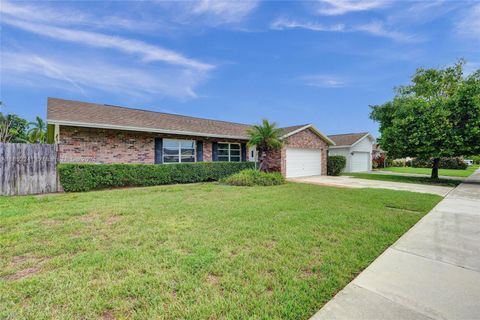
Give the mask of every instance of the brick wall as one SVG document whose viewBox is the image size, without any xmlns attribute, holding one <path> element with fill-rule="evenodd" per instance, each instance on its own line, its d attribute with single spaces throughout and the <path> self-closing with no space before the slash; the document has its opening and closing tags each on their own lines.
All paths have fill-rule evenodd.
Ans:
<svg viewBox="0 0 480 320">
<path fill-rule="evenodd" d="M 321 149 L 321 166 L 322 164 L 321 172 L 322 176 L 327 174 L 327 164 L 328 144 L 322 139 L 309 129 L 306 129 L 291 136 L 287 138 L 286 145 L 283 146 L 282 149 L 272 153 L 270 157 L 271 161 L 276 161 L 280 170 L 285 177 L 286 175 L 286 150 L 288 147 L 292 148 L 315 149 Z"/>
<path fill-rule="evenodd" d="M 60 162 L 93 163 L 140 163 L 153 164 L 155 159 L 155 138 L 165 138 L 195 140 L 203 140 L 203 161 L 212 161 L 212 141 L 217 140 L 201 137 L 161 134 L 153 133 L 115 130 L 91 128 L 60 126 L 60 139 L 59 150 Z M 227 141 L 230 142 L 242 142 L 240 141 Z"/>
<path fill-rule="evenodd" d="M 59 148 L 60 162 L 109 163 L 154 163 L 154 143 L 155 135 L 150 133 L 89 128 L 71 127 L 60 126 L 60 141 Z"/>
</svg>

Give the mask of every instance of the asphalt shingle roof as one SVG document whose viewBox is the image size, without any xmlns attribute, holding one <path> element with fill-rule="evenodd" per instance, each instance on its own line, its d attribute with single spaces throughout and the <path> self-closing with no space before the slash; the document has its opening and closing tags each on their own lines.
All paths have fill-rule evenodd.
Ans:
<svg viewBox="0 0 480 320">
<path fill-rule="evenodd" d="M 153 131 L 179 134 L 242 139 L 248 140 L 247 130 L 252 125 L 224 121 L 207 119 L 160 112 L 151 111 L 103 104 L 90 103 L 56 98 L 48 98 L 47 109 L 47 122 L 52 123 L 58 123 L 62 125 L 81 126 L 89 126 L 102 128 L 106 128 L 147 131 L 151 129 Z M 309 125 L 298 125 L 281 128 L 285 135 Z"/>
<path fill-rule="evenodd" d="M 359 133 L 350 133 L 344 134 L 330 135 L 327 137 L 334 141 L 336 146 L 349 146 L 353 144 L 369 133 L 367 132 L 363 132 Z"/>
</svg>

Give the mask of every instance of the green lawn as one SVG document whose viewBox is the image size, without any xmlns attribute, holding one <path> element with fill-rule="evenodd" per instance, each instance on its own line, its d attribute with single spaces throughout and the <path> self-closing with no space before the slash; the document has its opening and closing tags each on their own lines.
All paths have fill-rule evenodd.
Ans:
<svg viewBox="0 0 480 320">
<path fill-rule="evenodd" d="M 439 175 L 442 176 L 466 177 L 470 176 L 475 170 L 479 168 L 478 164 L 477 165 L 469 166 L 466 170 L 448 169 L 439 169 Z M 431 169 L 427 168 L 400 167 L 388 167 L 380 170 L 402 173 L 424 174 L 429 175 L 431 174 Z"/>
<path fill-rule="evenodd" d="M 0 319 L 102 319 L 127 318 L 148 319 L 263 318 L 306 319 L 312 315 L 436 204 L 442 197 L 433 195 L 378 189 L 349 189 L 290 183 L 274 187 L 232 187 L 215 184 L 178 185 L 32 197 L 0 197 Z"/>
<path fill-rule="evenodd" d="M 454 187 L 463 182 L 461 180 L 445 179 L 432 179 L 428 177 L 418 177 L 395 175 L 380 174 L 370 173 L 343 173 L 342 175 L 355 177 L 356 178 L 372 180 L 389 181 L 407 183 L 424 184 Z"/>
</svg>

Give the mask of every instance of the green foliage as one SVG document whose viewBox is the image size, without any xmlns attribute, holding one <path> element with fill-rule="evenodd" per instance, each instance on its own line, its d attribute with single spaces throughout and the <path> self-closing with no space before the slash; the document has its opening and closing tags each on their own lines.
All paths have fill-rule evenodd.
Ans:
<svg viewBox="0 0 480 320">
<path fill-rule="evenodd" d="M 27 137 L 28 142 L 33 143 L 44 143 L 46 142 L 47 134 L 47 129 L 46 124 L 43 120 L 43 119 L 38 116 L 37 116 L 35 121 L 29 123 L 28 138 Z"/>
<path fill-rule="evenodd" d="M 201 162 L 197 163 L 171 164 L 156 165 L 142 164 L 60 164 L 58 167 L 61 184 L 65 191 L 70 192 L 76 192 L 119 187 L 148 186 L 181 183 L 190 183 L 210 181 L 215 181 L 245 169 L 252 168 L 255 164 L 252 162 Z"/>
<path fill-rule="evenodd" d="M 408 163 L 403 160 L 395 159 L 396 160 L 391 160 L 391 163 L 390 161 L 389 166 L 396 167 L 402 167 L 409 166 L 406 164 Z"/>
<path fill-rule="evenodd" d="M 436 158 L 480 154 L 480 95 L 480 70 L 467 77 L 463 76 L 464 61 L 460 60 L 454 66 L 441 69 L 418 69 L 412 79 L 412 84 L 396 89 L 397 93 L 394 99 L 382 105 L 372 105 L 371 119 L 379 122 L 381 136 L 379 140 L 381 148 L 388 152 L 389 157 L 396 158 L 412 157 L 429 158 Z"/>
<path fill-rule="evenodd" d="M 343 169 L 345 168 L 346 164 L 346 159 L 344 156 L 338 155 L 334 155 L 336 156 L 328 156 L 327 163 L 327 174 L 331 176 L 336 176 L 340 175 Z"/>
<path fill-rule="evenodd" d="M 444 169 L 463 169 L 463 170 L 467 169 L 468 165 L 463 161 L 463 158 L 459 157 L 443 157 L 445 158 L 440 158 L 439 164 L 439 168 Z M 429 159 L 425 160 L 418 158 L 416 158 L 412 160 L 412 167 L 421 168 L 432 168 L 433 163 L 433 159 Z"/>
<path fill-rule="evenodd" d="M 473 155 L 475 156 L 470 156 L 469 159 L 473 160 L 475 164 L 480 164 L 480 155 Z"/>
<path fill-rule="evenodd" d="M 265 186 L 280 185 L 285 183 L 285 179 L 281 173 L 277 172 L 268 173 L 252 169 L 247 169 L 222 179 L 221 182 L 229 185 L 240 186 Z"/>
<path fill-rule="evenodd" d="M 27 132 L 29 126 L 28 121 L 14 114 L 9 114 L 5 115 L 0 112 L 0 141 L 2 142 L 19 143 L 26 142 L 28 137 Z"/>
<path fill-rule="evenodd" d="M 269 153 L 275 150 L 279 149 L 283 146 L 284 142 L 281 138 L 283 131 L 277 127 L 276 123 L 272 122 L 272 123 L 265 119 L 264 118 L 261 125 L 255 125 L 250 129 L 247 130 L 247 135 L 248 133 L 250 139 L 248 143 L 249 146 L 256 146 L 258 153 L 259 157 L 260 169 L 262 171 L 275 171 L 280 168 L 276 168 L 276 163 L 269 157 Z"/>
</svg>

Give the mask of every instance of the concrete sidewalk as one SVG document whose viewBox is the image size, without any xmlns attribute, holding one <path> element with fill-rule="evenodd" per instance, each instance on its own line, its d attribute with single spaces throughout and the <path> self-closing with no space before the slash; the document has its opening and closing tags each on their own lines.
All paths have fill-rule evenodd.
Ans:
<svg viewBox="0 0 480 320">
<path fill-rule="evenodd" d="M 311 319 L 480 319 L 480 169 L 454 190 L 429 213 L 378 258 L 319 311 Z"/>
</svg>

